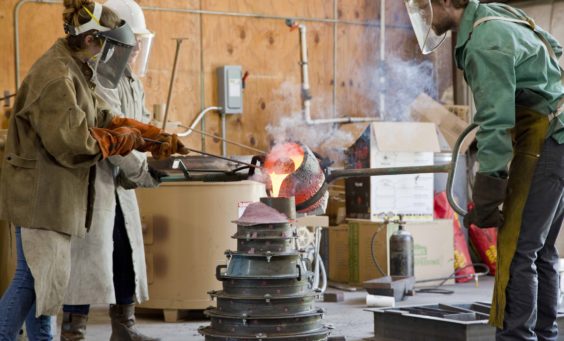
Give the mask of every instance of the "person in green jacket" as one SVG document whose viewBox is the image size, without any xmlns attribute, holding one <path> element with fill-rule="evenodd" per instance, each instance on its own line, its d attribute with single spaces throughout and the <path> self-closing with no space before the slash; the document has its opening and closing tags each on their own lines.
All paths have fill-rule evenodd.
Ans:
<svg viewBox="0 0 564 341">
<path fill-rule="evenodd" d="M 474 122 L 480 126 L 476 136 L 478 149 L 477 156 L 479 167 L 471 196 L 476 207 L 465 216 L 465 226 L 498 227 L 498 260 L 490 323 L 497 327 L 496 340 L 558 340 L 556 320 L 559 291 L 558 254 L 554 244 L 564 217 L 563 195 L 564 191 L 564 122 L 560 113 L 564 93 L 558 61 L 563 50 L 554 38 L 537 25 L 524 12 L 503 4 L 480 4 L 478 0 L 404 0 L 420 46 L 424 54 L 433 52 L 445 38 L 448 31 L 457 31 L 454 55 L 457 67 L 464 71 L 464 76 L 474 95 L 476 110 Z M 503 213 L 498 209 L 503 202 Z"/>
</svg>

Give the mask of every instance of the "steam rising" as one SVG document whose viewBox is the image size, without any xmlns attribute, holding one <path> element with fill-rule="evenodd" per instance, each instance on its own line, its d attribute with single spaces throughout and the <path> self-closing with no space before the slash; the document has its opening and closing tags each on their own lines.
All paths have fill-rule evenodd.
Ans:
<svg viewBox="0 0 564 341">
<path fill-rule="evenodd" d="M 338 161 L 343 159 L 344 155 L 343 150 L 353 143 L 355 138 L 351 133 L 341 130 L 339 125 L 329 124 L 313 125 L 309 125 L 305 122 L 303 112 L 301 110 L 290 113 L 277 112 L 279 119 L 275 124 L 269 124 L 266 129 L 276 145 L 288 141 L 296 141 L 304 144 L 324 156 L 330 156 L 331 159 Z M 275 102 L 287 101 L 288 97 L 299 96 L 301 89 L 299 84 L 286 81 L 279 88 L 274 91 L 275 103 L 274 107 L 283 107 L 282 103 Z M 318 107 L 313 109 L 313 119 L 320 118 L 330 118 L 334 117 L 330 107 L 320 111 Z M 332 103 L 331 94 L 325 95 L 323 94 L 319 95 L 315 94 L 316 98 L 321 96 L 328 99 L 322 101 L 316 100 L 313 105 L 320 103 Z"/>
<path fill-rule="evenodd" d="M 385 121 L 412 121 L 409 107 L 415 98 L 423 92 L 434 98 L 438 97 L 437 82 L 433 63 L 429 61 L 407 61 L 396 58 L 388 58 L 384 67 L 367 67 L 362 77 L 371 79 L 365 89 L 354 89 L 358 94 L 370 103 L 372 108 L 379 108 L 380 90 L 379 80 L 383 72 L 386 78 L 385 101 L 385 112 L 383 116 Z M 332 124 L 307 125 L 301 110 L 300 83 L 287 81 L 274 91 L 275 100 L 272 107 L 281 109 L 275 113 L 279 118 L 278 122 L 268 125 L 266 129 L 273 139 L 275 144 L 287 141 L 298 141 L 308 146 L 313 150 L 338 162 L 344 160 L 344 150 L 350 146 L 358 137 L 345 130 L 342 125 Z M 312 118 L 359 117 L 356 113 L 341 112 L 334 116 L 331 106 L 332 100 L 332 93 L 319 93 L 314 86 L 312 93 L 315 98 L 312 104 Z M 295 108 L 295 102 L 299 103 L 300 110 L 292 112 L 284 112 L 289 106 L 288 101 L 292 102 L 291 108 Z M 368 112 L 367 117 L 380 117 L 378 112 Z M 356 123 L 361 132 L 368 123 Z M 366 108 L 354 108 L 358 112 L 366 112 Z M 327 108 L 319 107 L 319 103 L 327 103 Z"/>
<path fill-rule="evenodd" d="M 386 111 L 384 115 L 385 121 L 412 121 L 411 113 L 409 108 L 411 104 L 421 93 L 425 93 L 433 98 L 437 98 L 438 94 L 438 90 L 435 72 L 433 63 L 427 60 L 422 62 L 414 61 L 407 61 L 396 58 L 389 58 L 386 63 L 384 70 L 387 79 L 386 104 Z"/>
</svg>

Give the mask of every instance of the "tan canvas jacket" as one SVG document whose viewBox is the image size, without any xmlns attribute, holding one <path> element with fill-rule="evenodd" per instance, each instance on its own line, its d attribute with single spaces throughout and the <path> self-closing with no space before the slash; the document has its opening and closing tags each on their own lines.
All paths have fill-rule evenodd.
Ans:
<svg viewBox="0 0 564 341">
<path fill-rule="evenodd" d="M 92 71 L 83 63 L 74 57 L 64 39 L 59 39 L 33 66 L 18 90 L 13 113 L 10 121 L 0 183 L 0 217 L 16 225 L 55 231 L 74 236 L 84 236 L 89 225 L 94 197 L 94 166 L 102 157 L 96 141 L 89 133 L 89 127 L 104 127 L 108 125 L 112 116 L 109 111 L 101 109 L 102 105 L 94 92 L 94 85 L 90 81 Z"/>
</svg>

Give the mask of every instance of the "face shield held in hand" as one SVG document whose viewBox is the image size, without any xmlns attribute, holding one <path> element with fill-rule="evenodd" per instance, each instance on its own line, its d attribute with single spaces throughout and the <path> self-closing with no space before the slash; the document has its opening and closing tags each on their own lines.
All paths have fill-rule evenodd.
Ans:
<svg viewBox="0 0 564 341">
<path fill-rule="evenodd" d="M 417 39 L 423 54 L 428 54 L 436 50 L 446 38 L 446 32 L 440 36 L 436 35 L 432 27 L 433 21 L 433 9 L 431 4 L 431 0 L 404 0 L 408 13 L 411 22 Z"/>
<path fill-rule="evenodd" d="M 119 80 L 122 76 L 130 57 L 131 53 L 136 45 L 136 40 L 132 30 L 126 22 L 122 21 L 119 26 L 113 29 L 105 27 L 100 24 L 99 19 L 102 13 L 102 5 L 95 3 L 93 14 L 84 7 L 91 17 L 90 21 L 77 27 L 65 23 L 65 32 L 75 36 L 89 32 L 93 32 L 93 36 L 103 41 L 101 51 L 97 55 L 90 59 L 89 64 L 92 68 L 94 73 L 94 77 L 99 84 L 106 88 L 113 89 L 117 87 Z"/>
</svg>

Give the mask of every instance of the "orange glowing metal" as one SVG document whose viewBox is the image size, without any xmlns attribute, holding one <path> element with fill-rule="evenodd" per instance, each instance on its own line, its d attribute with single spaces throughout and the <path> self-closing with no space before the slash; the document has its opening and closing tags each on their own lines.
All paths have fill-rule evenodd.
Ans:
<svg viewBox="0 0 564 341">
<path fill-rule="evenodd" d="M 297 143 L 284 143 L 275 146 L 267 156 L 265 163 L 265 167 L 270 176 L 272 188 L 272 197 L 278 197 L 283 181 L 292 173 L 300 167 L 303 162 L 304 156 L 304 151 Z"/>
</svg>

